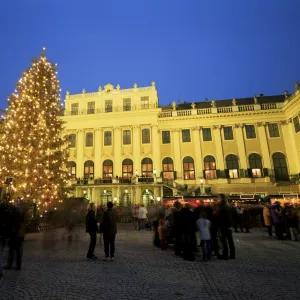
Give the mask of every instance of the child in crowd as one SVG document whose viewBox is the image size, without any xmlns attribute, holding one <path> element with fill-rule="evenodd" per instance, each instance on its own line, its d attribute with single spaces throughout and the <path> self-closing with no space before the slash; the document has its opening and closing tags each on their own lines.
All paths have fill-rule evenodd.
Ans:
<svg viewBox="0 0 300 300">
<path fill-rule="evenodd" d="M 207 218 L 206 214 L 201 212 L 200 217 L 197 221 L 197 227 L 200 234 L 200 237 L 201 241 L 200 245 L 202 249 L 203 257 L 203 261 L 210 260 L 211 258 L 211 232 L 210 234 L 211 223 Z"/>
<path fill-rule="evenodd" d="M 165 250 L 166 248 L 166 242 L 167 230 L 164 219 L 160 219 L 159 223 L 158 232 L 160 242 L 161 250 Z"/>
</svg>

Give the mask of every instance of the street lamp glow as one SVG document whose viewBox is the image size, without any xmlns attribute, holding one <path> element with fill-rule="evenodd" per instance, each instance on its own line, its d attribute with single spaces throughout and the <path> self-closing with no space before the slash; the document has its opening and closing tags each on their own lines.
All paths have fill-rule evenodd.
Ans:
<svg viewBox="0 0 300 300">
<path fill-rule="evenodd" d="M 126 195 L 128 192 L 127 188 L 125 191 Z"/>
<path fill-rule="evenodd" d="M 106 190 L 104 190 L 104 194 L 106 194 Z"/>
<path fill-rule="evenodd" d="M 157 197 L 157 198 L 158 203 L 161 199 L 161 197 Z"/>
<path fill-rule="evenodd" d="M 153 173 L 155 176 L 157 172 L 156 169 L 154 169 Z"/>
<path fill-rule="evenodd" d="M 115 201 L 117 201 L 117 197 L 115 195 L 114 200 Z"/>
<path fill-rule="evenodd" d="M 201 177 L 200 182 L 202 185 L 203 183 L 203 179 Z"/>
</svg>

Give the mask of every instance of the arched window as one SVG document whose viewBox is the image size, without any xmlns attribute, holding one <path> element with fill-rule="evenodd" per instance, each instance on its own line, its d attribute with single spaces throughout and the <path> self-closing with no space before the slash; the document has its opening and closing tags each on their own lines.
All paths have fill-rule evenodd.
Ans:
<svg viewBox="0 0 300 300">
<path fill-rule="evenodd" d="M 260 155 L 255 153 L 253 153 L 249 155 L 249 159 L 250 175 L 255 178 L 262 177 L 262 160 Z"/>
<path fill-rule="evenodd" d="M 277 181 L 288 181 L 289 179 L 288 169 L 287 167 L 285 155 L 279 152 L 277 152 L 272 155 L 274 169 L 276 182 Z"/>
<path fill-rule="evenodd" d="M 153 164 L 151 159 L 149 158 L 144 158 L 141 163 L 142 176 L 147 177 L 152 177 L 153 173 Z"/>
<path fill-rule="evenodd" d="M 94 177 L 94 165 L 93 161 L 89 160 L 84 163 L 84 178 L 87 179 L 93 179 Z"/>
<path fill-rule="evenodd" d="M 89 132 L 87 133 L 86 134 L 86 141 L 85 146 L 88 147 L 93 147 L 93 133 Z"/>
<path fill-rule="evenodd" d="M 183 159 L 183 160 L 184 180 L 194 180 L 195 178 L 195 174 L 194 161 L 195 160 L 191 157 L 188 156 Z"/>
<path fill-rule="evenodd" d="M 168 157 L 165 157 L 162 162 L 163 178 L 164 179 L 173 180 L 174 178 L 174 169 L 173 162 L 172 158 Z"/>
<path fill-rule="evenodd" d="M 122 177 L 125 178 L 132 178 L 133 174 L 133 161 L 130 159 L 125 159 L 124 161 L 123 159 L 122 166 Z"/>
<path fill-rule="evenodd" d="M 71 148 L 75 148 L 76 146 L 76 134 L 70 134 L 69 137 L 69 147 Z"/>
<path fill-rule="evenodd" d="M 103 177 L 104 179 L 108 178 L 112 178 L 113 174 L 113 162 L 110 160 L 105 160 L 103 163 Z"/>
<path fill-rule="evenodd" d="M 68 162 L 67 163 L 67 168 L 70 175 L 71 179 L 75 179 L 76 177 L 76 163 L 74 161 L 70 161 Z"/>
<path fill-rule="evenodd" d="M 213 156 L 209 155 L 204 158 L 204 171 L 205 179 L 215 179 L 217 178 L 216 169 L 216 165 L 215 158 Z"/>
<path fill-rule="evenodd" d="M 233 154 L 230 154 L 226 156 L 226 164 L 228 171 L 229 175 L 228 173 L 229 178 L 235 179 L 233 178 L 239 178 L 239 172 L 238 174 L 239 166 L 238 158 L 237 156 Z"/>
</svg>

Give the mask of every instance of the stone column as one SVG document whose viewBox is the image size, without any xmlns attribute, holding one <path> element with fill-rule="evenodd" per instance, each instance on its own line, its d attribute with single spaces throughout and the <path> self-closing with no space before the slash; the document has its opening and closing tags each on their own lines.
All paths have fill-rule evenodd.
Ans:
<svg viewBox="0 0 300 300">
<path fill-rule="evenodd" d="M 157 125 L 153 125 L 151 129 L 152 130 L 151 134 L 152 138 L 152 148 L 153 166 L 153 170 L 156 169 L 156 176 L 158 177 L 160 176 L 161 168 L 162 162 L 161 164 L 160 147 L 159 136 L 158 129 Z"/>
<path fill-rule="evenodd" d="M 242 124 L 235 124 L 235 128 L 236 138 L 238 148 L 239 162 L 239 168 L 244 170 L 248 168 L 246 152 L 245 144 L 244 139 L 243 129 L 244 125 Z"/>
<path fill-rule="evenodd" d="M 195 127 L 191 128 L 193 132 L 194 143 L 195 147 L 195 159 L 196 173 L 195 171 L 196 178 L 202 178 L 203 176 L 203 161 L 202 154 L 200 142 L 200 128 L 198 127 Z"/>
<path fill-rule="evenodd" d="M 122 176 L 121 168 L 122 170 L 121 161 L 121 155 L 122 139 L 121 128 L 119 127 L 114 127 L 113 139 L 114 155 L 113 164 L 114 162 L 113 169 L 113 175 L 116 176 Z"/>
<path fill-rule="evenodd" d="M 266 127 L 265 129 L 266 123 L 260 122 L 258 122 L 257 125 L 258 131 L 258 135 L 260 140 L 262 157 L 263 163 L 263 167 L 269 169 L 271 169 L 271 160 L 270 155 L 268 142 L 266 132 Z"/>
<path fill-rule="evenodd" d="M 82 129 L 78 129 L 80 130 L 77 130 L 77 134 L 76 149 L 76 157 L 77 155 L 76 163 L 77 161 L 76 168 L 76 177 L 82 178 L 84 175 L 83 168 L 84 170 L 84 163 L 83 159 L 84 151 L 84 132 Z"/>
<path fill-rule="evenodd" d="M 102 143 L 103 143 L 102 139 L 102 135 L 103 133 L 101 128 L 97 128 L 95 131 L 95 135 L 94 146 L 95 153 L 94 158 L 95 158 L 94 165 L 95 170 L 94 171 L 94 177 L 97 178 L 102 178 L 101 158 Z"/>
<path fill-rule="evenodd" d="M 137 169 L 138 174 L 141 174 L 141 162 L 140 158 L 141 146 L 141 135 L 140 126 L 136 125 L 134 126 L 133 127 L 133 169 L 133 176 L 135 176 L 135 172 Z"/>
<path fill-rule="evenodd" d="M 289 173 L 291 175 L 299 174 L 300 172 L 300 168 L 299 155 L 298 155 L 296 143 L 294 133 L 294 127 L 291 119 L 287 121 L 282 121 L 280 122 L 281 126 L 282 134 L 285 146 L 286 154 L 286 159 L 288 167 Z"/>
<path fill-rule="evenodd" d="M 174 159 L 174 171 L 176 171 L 177 175 L 177 179 L 182 179 L 182 164 L 180 146 L 180 129 L 173 129 L 172 132 L 172 140 L 174 141 L 170 141 L 173 143 Z"/>
<path fill-rule="evenodd" d="M 216 168 L 220 170 L 225 170 L 224 157 L 223 146 L 222 142 L 221 135 L 222 126 L 218 125 L 214 125 L 216 126 L 213 126 L 213 137 L 215 142 L 216 150 L 217 161 L 216 162 Z"/>
</svg>

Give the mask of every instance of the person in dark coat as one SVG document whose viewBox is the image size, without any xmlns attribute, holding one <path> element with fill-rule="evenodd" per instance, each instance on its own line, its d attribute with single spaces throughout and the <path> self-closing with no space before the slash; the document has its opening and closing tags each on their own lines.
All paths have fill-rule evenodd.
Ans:
<svg viewBox="0 0 300 300">
<path fill-rule="evenodd" d="M 223 250 L 223 254 L 218 258 L 227 260 L 228 258 L 235 259 L 235 248 L 233 239 L 232 234 L 232 228 L 233 224 L 232 217 L 232 208 L 226 203 L 225 196 L 224 194 L 219 194 L 217 199 L 221 202 L 220 203 L 217 213 L 217 219 L 218 227 L 220 231 L 220 239 L 222 244 Z M 230 252 L 230 256 L 228 256 L 228 245 Z"/>
<path fill-rule="evenodd" d="M 284 239 L 284 234 L 283 236 L 284 228 L 284 214 L 283 209 L 280 204 L 280 202 L 276 201 L 275 203 L 271 205 L 270 211 L 272 219 L 275 229 L 275 231 L 277 239 L 282 240 Z"/>
<path fill-rule="evenodd" d="M 97 220 L 95 214 L 95 207 L 94 203 L 90 203 L 88 207 L 88 212 L 86 218 L 86 232 L 89 233 L 90 237 L 90 243 L 87 255 L 86 257 L 89 259 L 94 259 L 98 258 L 94 255 L 95 246 L 96 244 L 96 235 L 98 230 L 97 225 Z"/>
<path fill-rule="evenodd" d="M 111 261 L 114 261 L 115 245 L 115 239 L 117 232 L 117 219 L 116 212 L 112 209 L 113 207 L 113 203 L 108 201 L 107 205 L 107 209 L 103 214 L 103 216 L 100 225 L 100 233 L 103 233 L 104 247 L 105 256 L 104 261 L 108 261 L 109 256 Z"/>
<path fill-rule="evenodd" d="M 174 249 L 175 255 L 180 256 L 182 255 L 182 249 L 183 241 L 181 224 L 180 211 L 182 208 L 182 204 L 178 201 L 177 200 L 174 204 L 175 211 L 174 209 L 173 214 L 173 224 L 172 233 L 174 237 Z"/>
<path fill-rule="evenodd" d="M 196 229 L 196 222 L 194 214 L 191 210 L 187 204 L 185 207 L 181 209 L 179 213 L 180 219 L 181 229 L 183 237 L 183 259 L 185 260 L 194 261 L 195 257 L 193 252 L 194 248 L 195 235 Z"/>
</svg>

